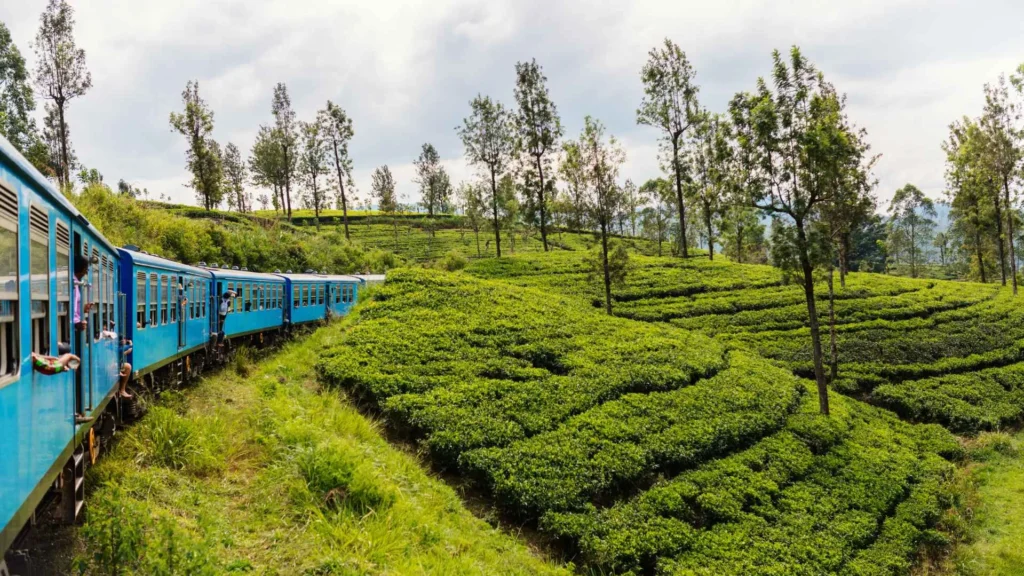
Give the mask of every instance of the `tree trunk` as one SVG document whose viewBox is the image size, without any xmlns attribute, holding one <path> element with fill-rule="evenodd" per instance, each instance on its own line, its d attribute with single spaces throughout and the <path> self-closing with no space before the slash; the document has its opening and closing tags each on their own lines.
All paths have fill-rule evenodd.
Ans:
<svg viewBox="0 0 1024 576">
<path fill-rule="evenodd" d="M 672 138 L 673 154 L 673 165 L 675 174 L 677 199 L 680 222 L 680 238 L 681 254 L 682 258 L 688 258 L 688 251 L 686 235 L 685 208 L 681 186 L 681 176 L 678 155 L 678 138 Z"/>
<path fill-rule="evenodd" d="M 549 251 L 547 239 L 546 220 L 545 197 L 544 198 L 545 187 L 543 167 L 540 155 L 536 155 L 536 161 L 538 170 L 540 187 L 538 193 L 540 216 L 540 228 L 543 247 L 545 252 Z"/>
<path fill-rule="evenodd" d="M 60 173 L 58 177 L 59 182 L 62 186 L 62 193 L 67 192 L 70 187 L 70 173 L 69 158 L 66 126 L 64 114 L 64 100 L 54 100 L 57 106 L 59 118 L 59 123 L 61 158 L 61 162 Z"/>
<path fill-rule="evenodd" d="M 1017 270 L 1015 256 L 1013 218 L 1014 212 L 1011 204 L 1009 187 L 1007 178 L 1003 178 L 1004 190 L 1004 197 L 1006 206 L 1007 222 L 1007 231 L 1009 250 L 1009 258 L 1011 266 L 1012 292 L 1015 297 L 1018 292 L 1017 277 L 1016 279 Z"/>
<path fill-rule="evenodd" d="M 285 178 L 284 188 L 283 192 L 286 205 L 286 210 L 289 221 L 292 221 L 292 210 L 290 192 L 290 172 L 287 167 L 289 166 L 288 146 L 283 146 L 284 160 L 285 170 L 284 174 Z"/>
<path fill-rule="evenodd" d="M 318 197 L 318 193 L 316 188 L 315 179 L 313 181 L 313 200 L 315 216 L 315 222 L 318 234 L 321 230 L 321 226 L 319 218 L 320 210 L 320 201 Z"/>
<path fill-rule="evenodd" d="M 979 267 L 980 278 L 982 283 L 986 283 L 986 276 L 985 272 L 982 248 L 980 237 L 980 231 L 976 222 L 975 227 L 975 239 L 976 249 Z"/>
<path fill-rule="evenodd" d="M 496 174 L 492 169 L 491 173 L 492 189 L 492 204 L 493 220 L 496 245 L 496 254 L 499 259 L 501 257 L 500 232 L 497 203 Z"/>
<path fill-rule="evenodd" d="M 850 247 L 849 248 L 850 236 L 848 232 L 841 235 L 839 250 L 840 254 L 839 264 L 840 274 L 840 284 L 842 288 L 846 289 L 846 277 L 848 270 L 849 263 L 848 262 Z"/>
<path fill-rule="evenodd" d="M 1000 265 L 1002 285 L 1005 286 L 1007 282 L 1005 250 L 1003 236 L 1003 229 L 1001 211 L 1001 204 L 998 193 L 995 194 L 995 216 L 997 227 L 998 257 L 1000 261 Z"/>
<path fill-rule="evenodd" d="M 798 239 L 798 246 L 799 258 L 803 273 L 805 297 L 809 316 L 809 324 L 811 337 L 815 376 L 819 397 L 819 405 L 822 415 L 829 415 L 828 391 L 823 368 L 822 349 L 820 335 L 820 328 L 816 310 L 813 276 L 813 268 L 810 261 L 806 236 L 802 220 L 797 219 L 796 224 Z"/>
<path fill-rule="evenodd" d="M 737 242 L 736 240 L 737 248 L 737 263 L 742 263 L 742 241 L 744 228 L 740 223 L 737 227 Z"/>
<path fill-rule="evenodd" d="M 601 225 L 602 253 L 603 265 L 603 276 L 605 296 L 605 305 L 607 314 L 612 316 L 611 289 L 611 282 L 608 255 L 608 245 L 607 236 L 608 238 L 607 224 L 602 220 Z"/>
<path fill-rule="evenodd" d="M 710 207 L 706 201 L 704 203 L 704 212 L 705 224 L 707 229 L 708 241 L 709 260 L 713 262 L 714 254 L 714 237 L 711 212 Z"/>
<path fill-rule="evenodd" d="M 830 339 L 830 382 L 834 383 L 838 376 L 838 356 L 836 330 L 834 295 L 834 267 L 830 266 L 828 279 L 829 301 L 829 317 Z"/>
<path fill-rule="evenodd" d="M 911 222 L 910 231 L 911 229 L 910 250 L 910 258 L 911 270 L 912 278 L 917 278 L 916 267 L 916 254 L 917 250 L 916 245 L 916 231 L 913 222 Z"/>
<path fill-rule="evenodd" d="M 341 166 L 336 142 L 334 142 L 333 148 L 337 173 L 341 203 L 342 203 L 344 229 L 346 240 L 350 240 L 348 217 L 347 216 L 347 202 L 343 180 Z"/>
</svg>

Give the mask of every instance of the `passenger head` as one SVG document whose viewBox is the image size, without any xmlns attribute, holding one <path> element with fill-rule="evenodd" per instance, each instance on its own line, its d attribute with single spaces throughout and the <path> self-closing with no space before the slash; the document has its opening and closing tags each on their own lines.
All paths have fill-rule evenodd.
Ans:
<svg viewBox="0 0 1024 576">
<path fill-rule="evenodd" d="M 76 278 L 81 279 L 88 271 L 89 263 L 88 259 L 84 256 L 80 255 L 76 255 L 74 265 L 74 274 Z"/>
</svg>

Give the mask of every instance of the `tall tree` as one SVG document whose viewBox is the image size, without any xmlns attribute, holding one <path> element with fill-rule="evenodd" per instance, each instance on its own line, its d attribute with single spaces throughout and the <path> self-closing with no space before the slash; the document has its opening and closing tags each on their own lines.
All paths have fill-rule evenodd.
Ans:
<svg viewBox="0 0 1024 576">
<path fill-rule="evenodd" d="M 669 237 L 672 207 L 674 199 L 674 193 L 672 184 L 664 178 L 655 178 L 647 181 L 638 189 L 641 197 L 653 203 L 652 207 L 645 208 L 642 213 L 642 228 L 646 237 L 656 240 L 658 245 L 658 256 L 662 256 L 663 252 L 662 242 Z"/>
<path fill-rule="evenodd" d="M 40 19 L 40 27 L 35 39 L 35 49 L 37 56 L 36 82 L 45 99 L 53 100 L 57 117 L 57 130 L 60 152 L 57 179 L 60 186 L 66 188 L 71 185 L 72 155 L 66 117 L 66 112 L 70 101 L 85 94 L 92 85 L 91 75 L 86 67 L 84 50 L 77 47 L 74 37 L 74 21 L 73 10 L 66 0 L 50 0 Z"/>
<path fill-rule="evenodd" d="M 315 223 L 319 232 L 320 228 L 319 214 L 326 206 L 326 180 L 329 168 L 328 161 L 329 150 L 324 127 L 320 122 L 300 122 L 300 131 L 302 138 L 302 145 L 299 151 L 299 172 L 306 189 L 306 204 L 314 209 Z"/>
<path fill-rule="evenodd" d="M 197 199 L 207 210 L 211 210 L 221 203 L 224 191 L 222 186 L 223 178 L 223 167 L 218 144 L 212 139 L 213 121 L 213 113 L 200 96 L 198 81 L 189 81 L 182 93 L 184 111 L 180 113 L 172 112 L 170 116 L 170 123 L 173 129 L 184 136 L 188 144 L 188 150 L 186 155 L 188 168 L 193 176 L 190 186 L 196 191 Z"/>
<path fill-rule="evenodd" d="M 14 43 L 7 27 L 0 21 L 0 133 L 20 152 L 42 171 L 46 172 L 47 163 L 44 155 L 40 158 L 39 153 L 41 144 L 35 122 L 31 115 L 35 107 L 35 100 L 24 58 Z"/>
<path fill-rule="evenodd" d="M 683 191 L 684 169 L 680 157 L 683 137 L 699 118 L 697 100 L 698 88 L 694 81 L 695 73 L 685 54 L 674 42 L 666 37 L 663 48 L 655 48 L 650 51 L 648 60 L 641 72 L 645 95 L 637 112 L 637 123 L 659 128 L 663 133 L 662 150 L 663 158 L 669 165 L 669 173 L 674 177 L 676 188 L 676 201 L 681 229 L 680 240 L 682 258 L 688 257 L 686 213 Z"/>
<path fill-rule="evenodd" d="M 936 212 L 933 201 L 917 188 L 911 184 L 907 184 L 895 193 L 890 205 L 891 223 L 894 229 L 905 238 L 905 248 L 910 266 L 912 277 L 917 278 L 917 267 L 922 259 L 922 255 L 932 241 L 935 222 Z"/>
<path fill-rule="evenodd" d="M 224 152 L 223 165 L 226 193 L 229 206 L 233 206 L 240 212 L 251 212 L 252 208 L 245 187 L 247 180 L 247 172 L 246 165 L 237 146 L 232 143 L 228 143 Z"/>
<path fill-rule="evenodd" d="M 272 101 L 272 113 L 275 119 L 276 142 L 281 151 L 282 191 L 283 207 L 290 221 L 292 217 L 291 184 L 298 167 L 296 150 L 299 138 L 295 112 L 291 108 L 290 98 L 285 83 L 279 83 L 275 86 Z"/>
<path fill-rule="evenodd" d="M 985 84 L 985 104 L 981 121 L 986 143 L 986 156 L 991 166 L 991 170 L 1002 192 L 1002 213 L 1006 219 L 1006 239 L 1000 238 L 1000 249 L 1005 241 L 1009 251 L 1010 275 L 1012 283 L 1012 292 L 1016 296 L 1018 292 L 1016 254 L 1014 243 L 1014 221 L 1017 213 L 1013 200 L 1016 185 L 1021 176 L 1024 136 L 1019 126 L 1021 115 L 1021 105 L 1011 98 L 1005 76 L 1000 76 L 997 84 Z M 1000 204 L 998 192 L 995 203 Z"/>
<path fill-rule="evenodd" d="M 536 190 L 541 236 L 544 250 L 548 251 L 546 219 L 548 184 L 545 179 L 546 172 L 550 170 L 550 153 L 556 150 L 563 132 L 556 106 L 551 100 L 546 84 L 547 79 L 535 59 L 530 62 L 517 62 L 516 67 L 516 84 L 514 94 L 518 108 L 515 120 L 518 148 L 532 158 L 538 179 Z"/>
<path fill-rule="evenodd" d="M 451 196 L 451 184 L 447 174 L 440 162 L 440 157 L 435 147 L 429 143 L 424 143 L 419 156 L 414 162 L 417 174 L 417 182 L 420 186 L 422 205 L 427 209 L 428 217 L 433 218 L 436 212 L 442 210 L 449 204 Z"/>
<path fill-rule="evenodd" d="M 645 204 L 646 200 L 644 191 L 638 188 L 634 182 L 630 179 L 626 179 L 621 191 L 622 197 L 622 208 L 624 212 L 625 219 L 629 221 L 630 225 L 630 235 L 635 237 L 637 233 L 636 223 L 640 208 Z"/>
<path fill-rule="evenodd" d="M 371 195 L 376 200 L 378 208 L 381 212 L 392 217 L 395 239 L 395 247 L 397 253 L 399 240 L 397 222 L 397 214 L 399 210 L 398 199 L 395 190 L 395 182 L 392 174 L 388 166 L 384 165 L 374 170 L 371 179 Z"/>
<path fill-rule="evenodd" d="M 612 315 L 611 288 L 613 281 L 612 267 L 609 258 L 609 238 L 613 219 L 622 206 L 621 189 L 616 182 L 621 165 L 625 162 L 625 152 L 614 137 L 605 137 L 605 128 L 601 122 L 587 116 L 582 134 L 579 139 L 579 146 L 587 175 L 587 207 L 592 221 L 596 224 L 601 243 L 601 266 L 603 273 L 603 278 L 606 313 Z"/>
<path fill-rule="evenodd" d="M 354 188 L 354 181 L 352 175 L 353 166 L 348 147 L 354 133 L 352 121 L 340 106 L 328 101 L 325 109 L 319 113 L 320 121 L 325 127 L 326 134 L 331 150 L 331 159 L 335 168 L 338 187 L 338 205 L 342 209 L 345 238 L 350 240 L 348 216 L 347 212 L 348 204 L 346 193 L 346 184 L 351 192 Z"/>
<path fill-rule="evenodd" d="M 982 202 L 983 198 L 990 196 L 993 180 L 989 175 L 987 163 L 983 161 L 984 153 L 981 144 L 981 130 L 977 123 L 965 117 L 949 125 L 950 135 L 942 147 L 946 155 L 946 169 L 947 195 L 950 205 L 951 232 L 957 239 L 965 254 L 971 254 L 977 268 L 971 275 L 980 279 L 983 283 L 987 281 L 986 245 L 983 239 L 988 233 L 990 226 L 988 212 L 983 209 Z"/>
<path fill-rule="evenodd" d="M 71 141 L 70 128 L 64 124 L 63 131 L 66 141 L 62 139 L 61 125 L 58 110 L 54 104 L 47 102 L 44 106 L 44 117 L 41 135 L 44 150 L 43 157 L 43 164 L 48 168 L 42 172 L 56 178 L 61 186 L 59 175 L 63 169 L 64 163 L 64 152 L 67 153 L 67 165 L 72 169 L 78 166 L 78 160 Z M 62 186 L 62 191 L 66 194 L 70 193 L 70 183 Z"/>
<path fill-rule="evenodd" d="M 284 162 L 281 146 L 277 143 L 278 133 L 273 127 L 261 126 L 253 146 L 249 160 L 249 169 L 253 183 L 258 186 L 271 189 L 274 193 L 271 200 L 276 210 L 285 206 L 283 199 L 284 177 Z"/>
<path fill-rule="evenodd" d="M 689 172 L 693 176 L 692 195 L 700 209 L 708 242 L 708 252 L 709 260 L 714 260 L 714 247 L 716 240 L 716 227 L 721 215 L 722 207 L 725 197 L 729 191 L 730 179 L 731 148 L 729 141 L 729 127 L 727 121 L 718 115 L 703 113 L 699 117 L 687 155 L 687 163 L 690 167 Z"/>
<path fill-rule="evenodd" d="M 778 50 L 773 52 L 772 88 L 764 79 L 758 79 L 756 92 L 737 94 L 730 103 L 730 112 L 737 136 L 737 147 L 750 159 L 752 184 L 744 187 L 748 205 L 789 221 L 786 234 L 780 225 L 779 238 L 790 250 L 801 274 L 807 308 L 815 375 L 819 396 L 820 412 L 829 414 L 828 391 L 824 368 L 814 282 L 814 242 L 809 236 L 820 204 L 828 200 L 834 189 L 827 180 L 836 155 L 845 154 L 845 148 L 837 144 L 844 138 L 843 103 L 834 90 L 803 56 L 795 46 L 786 61 Z M 773 241 L 773 254 L 778 250 Z"/>
<path fill-rule="evenodd" d="M 737 263 L 766 263 L 765 226 L 758 217 L 756 210 L 742 204 L 730 204 L 724 207 L 722 216 L 721 235 L 723 246 L 723 251 Z"/>
<path fill-rule="evenodd" d="M 583 161 L 581 151 L 577 142 L 569 141 L 563 143 L 561 156 L 559 164 L 559 172 L 568 189 L 567 190 L 573 210 L 570 226 L 573 230 L 580 231 L 585 227 L 585 205 L 584 201 L 587 180 L 586 171 Z"/>
<path fill-rule="evenodd" d="M 458 196 L 461 203 L 465 219 L 469 221 L 471 227 L 474 233 L 477 252 L 477 257 L 482 257 L 479 235 L 481 225 L 486 218 L 486 205 L 481 192 L 482 185 L 464 182 L 459 185 Z"/>
<path fill-rule="evenodd" d="M 500 230 L 498 180 L 506 172 L 511 161 L 514 147 L 513 128 L 509 114 L 501 103 L 479 95 L 470 102 L 471 112 L 457 131 L 463 142 L 468 162 L 484 170 L 490 181 L 490 195 L 497 256 L 501 257 L 501 239 Z"/>
</svg>

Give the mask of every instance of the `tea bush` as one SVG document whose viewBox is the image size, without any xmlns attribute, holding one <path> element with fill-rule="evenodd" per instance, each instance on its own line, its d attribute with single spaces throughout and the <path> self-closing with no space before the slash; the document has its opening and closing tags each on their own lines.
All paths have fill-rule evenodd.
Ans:
<svg viewBox="0 0 1024 576">
<path fill-rule="evenodd" d="M 834 396 L 832 417 L 817 415 L 817 395 L 787 369 L 748 352 L 672 326 L 606 316 L 590 305 L 586 290 L 575 283 L 578 267 L 558 272 L 558 256 L 544 255 L 472 263 L 468 269 L 497 277 L 515 270 L 515 281 L 534 288 L 433 270 L 399 270 L 361 308 L 359 317 L 323 354 L 316 367 L 323 382 L 346 389 L 380 409 L 390 424 L 421 442 L 428 456 L 484 489 L 498 507 L 579 551 L 575 561 L 596 573 L 762 574 L 905 573 L 920 545 L 939 540 L 934 528 L 948 501 L 948 477 L 962 449 L 954 437 L 940 426 L 907 424 L 891 413 L 842 396 Z M 878 291 L 913 293 L 900 279 Z M 727 291 L 744 281 L 741 275 L 712 285 Z M 688 260 L 665 275 L 701 266 Z M 569 286 L 564 297 L 552 285 Z M 714 292 L 693 290 L 691 298 Z"/>
<path fill-rule="evenodd" d="M 1014 376 L 1024 365 L 1024 312 L 1007 289 L 995 285 L 928 280 L 856 273 L 848 275 L 845 289 L 836 282 L 835 307 L 839 377 L 832 385 L 839 391 L 862 396 L 909 419 L 942 424 L 959 433 L 995 429 L 1022 421 L 1024 410 L 1020 388 Z M 613 291 L 615 315 L 651 323 L 663 323 L 712 336 L 724 343 L 781 363 L 798 376 L 813 377 L 809 330 L 802 286 L 783 284 L 781 273 L 770 267 L 693 258 L 685 260 L 636 256 L 625 286 Z M 550 253 L 471 263 L 467 270 L 471 275 L 573 296 L 581 302 L 592 303 L 593 297 L 582 273 L 582 257 L 569 253 Z M 817 285 L 819 319 L 828 338 L 827 286 Z"/>
</svg>

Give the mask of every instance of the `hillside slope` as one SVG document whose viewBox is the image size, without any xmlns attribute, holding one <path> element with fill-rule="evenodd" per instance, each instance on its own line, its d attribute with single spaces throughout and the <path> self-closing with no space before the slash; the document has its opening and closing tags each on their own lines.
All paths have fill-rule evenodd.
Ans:
<svg viewBox="0 0 1024 576">
<path fill-rule="evenodd" d="M 393 425 L 420 441 L 430 458 L 483 489 L 509 516 L 536 523 L 543 532 L 579 551 L 579 561 L 596 569 L 618 573 L 709 574 L 877 574 L 907 571 L 920 545 L 936 540 L 933 528 L 949 504 L 948 479 L 961 448 L 942 427 L 906 424 L 887 412 L 838 395 L 830 419 L 816 414 L 816 394 L 791 373 L 755 356 L 674 327 L 605 316 L 577 298 L 437 271 L 401 270 L 366 304 L 353 326 L 325 350 L 318 368 L 325 382 L 354 393 L 377 406 Z"/>
<path fill-rule="evenodd" d="M 836 286 L 836 314 L 839 373 L 835 388 L 892 410 L 909 420 L 941 423 L 955 432 L 971 432 L 1016 424 L 1024 420 L 1024 309 L 1008 290 L 997 285 L 911 279 L 871 274 L 850 274 L 845 288 Z M 784 284 L 778 269 L 695 258 L 686 260 L 636 256 L 625 286 L 614 289 L 614 314 L 649 323 L 666 323 L 703 334 L 778 362 L 801 376 L 812 376 L 809 331 L 802 287 Z M 582 258 L 577 254 L 558 253 L 474 262 L 467 271 L 474 275 L 573 296 L 584 302 L 594 298 Z M 818 286 L 819 309 L 827 339 L 827 288 Z"/>
<path fill-rule="evenodd" d="M 405 575 L 462 574 L 556 575 L 568 572 L 539 558 L 517 539 L 491 527 L 468 512 L 453 490 L 424 471 L 415 458 L 388 445 L 374 423 L 358 413 L 336 391 L 321 392 L 311 371 L 321 348 L 333 346 L 343 337 L 344 327 L 334 324 L 292 343 L 250 368 L 247 357 L 239 360 L 240 375 L 226 370 L 175 396 L 166 396 L 143 419 L 127 430 L 114 450 L 91 469 L 88 485 L 98 486 L 90 496 L 87 521 L 82 530 L 85 553 L 81 563 L 92 574 L 382 574 Z"/>
</svg>

